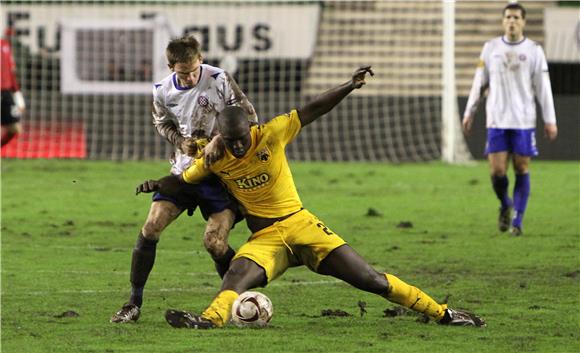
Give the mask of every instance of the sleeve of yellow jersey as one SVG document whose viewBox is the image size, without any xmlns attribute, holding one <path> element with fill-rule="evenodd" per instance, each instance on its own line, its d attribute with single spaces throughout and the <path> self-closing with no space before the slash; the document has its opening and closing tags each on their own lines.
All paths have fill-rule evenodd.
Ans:
<svg viewBox="0 0 580 353">
<path fill-rule="evenodd" d="M 285 145 L 289 143 L 297 136 L 300 131 L 301 127 L 301 123 L 298 114 L 297 110 L 292 110 L 291 112 L 276 117 L 270 121 L 266 124 L 273 135 L 278 136 L 283 144 Z"/>
<path fill-rule="evenodd" d="M 195 159 L 195 162 L 185 170 L 182 174 L 183 180 L 188 183 L 193 184 L 198 183 L 211 173 L 211 171 L 205 168 L 203 158 Z"/>
</svg>

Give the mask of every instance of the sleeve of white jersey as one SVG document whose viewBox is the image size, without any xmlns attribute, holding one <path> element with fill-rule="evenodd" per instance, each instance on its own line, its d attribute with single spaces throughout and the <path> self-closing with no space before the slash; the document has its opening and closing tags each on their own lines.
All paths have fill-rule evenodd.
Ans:
<svg viewBox="0 0 580 353">
<path fill-rule="evenodd" d="M 157 126 L 162 122 L 166 115 L 167 114 L 163 114 L 163 105 L 161 100 L 162 98 L 160 94 L 161 89 L 162 90 L 161 86 L 154 85 L 153 92 L 152 91 L 153 97 L 153 103 L 152 112 L 153 122 L 155 126 Z"/>
<path fill-rule="evenodd" d="M 162 124 L 171 121 L 177 124 L 177 120 L 170 112 L 166 107 L 165 102 L 165 98 L 163 94 L 163 86 L 159 85 L 155 85 L 153 89 L 153 103 L 152 112 L 153 122 L 156 128 Z"/>
<path fill-rule="evenodd" d="M 486 64 L 489 48 L 489 42 L 484 44 L 477 66 L 469 96 L 468 101 L 465 108 L 464 117 L 469 116 L 473 117 L 474 116 L 483 97 L 483 94 L 489 83 L 489 72 Z"/>
<path fill-rule="evenodd" d="M 552 92 L 547 62 L 542 47 L 537 44 L 536 51 L 536 59 L 532 81 L 536 97 L 541 107 L 544 123 L 549 124 L 556 124 L 556 117 Z"/>
<path fill-rule="evenodd" d="M 221 83 L 220 88 L 222 92 L 224 101 L 226 105 L 231 105 L 238 106 L 244 109 L 248 114 L 248 120 L 253 122 L 258 123 L 258 119 L 257 115 L 253 106 L 247 97 L 239 87 L 234 78 L 228 73 L 224 71 L 223 75 L 220 75 Z"/>
</svg>

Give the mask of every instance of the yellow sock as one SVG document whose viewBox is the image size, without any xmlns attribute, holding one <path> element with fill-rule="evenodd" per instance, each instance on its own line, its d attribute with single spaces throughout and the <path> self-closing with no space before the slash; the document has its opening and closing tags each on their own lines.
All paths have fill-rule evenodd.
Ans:
<svg viewBox="0 0 580 353">
<path fill-rule="evenodd" d="M 384 297 L 393 302 L 414 310 L 425 314 L 438 321 L 444 316 L 447 305 L 445 304 L 441 305 L 421 290 L 404 282 L 395 276 L 386 273 L 385 275 L 389 283 L 389 291 Z"/>
<path fill-rule="evenodd" d="M 219 293 L 214 299 L 210 305 L 200 316 L 209 320 L 218 327 L 222 327 L 227 323 L 230 318 L 232 305 L 239 295 L 239 294 L 234 291 L 230 290 L 224 290 Z"/>
</svg>

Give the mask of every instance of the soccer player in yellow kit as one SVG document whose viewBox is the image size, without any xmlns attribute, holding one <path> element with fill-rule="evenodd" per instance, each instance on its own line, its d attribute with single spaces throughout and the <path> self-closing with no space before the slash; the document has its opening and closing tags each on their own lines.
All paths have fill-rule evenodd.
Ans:
<svg viewBox="0 0 580 353">
<path fill-rule="evenodd" d="M 224 277 L 221 289 L 208 308 L 199 316 L 184 311 L 166 310 L 166 320 L 172 327 L 205 328 L 222 327 L 229 321 L 232 304 L 240 293 L 259 286 L 263 286 L 280 276 L 290 267 L 305 265 L 315 272 L 336 277 L 360 289 L 383 296 L 390 301 L 425 314 L 441 324 L 468 326 L 485 326 L 485 321 L 472 313 L 448 308 L 446 304 L 440 304 L 421 290 L 404 282 L 393 275 L 377 272 L 338 235 L 302 206 L 285 154 L 285 146 L 297 136 L 301 128 L 328 112 L 352 91 L 364 86 L 366 73 L 373 74 L 370 66 L 357 69 L 350 80 L 322 94 L 302 108 L 277 117 L 265 124 L 250 127 L 243 109 L 236 107 L 226 107 L 218 117 L 219 130 L 226 147 L 224 156 L 207 168 L 200 158 L 180 176 L 170 176 L 157 180 L 150 180 L 137 187 L 137 193 L 159 191 L 171 194 L 181 182 L 196 183 L 213 173 L 218 176 L 247 212 L 246 218 L 248 227 L 253 233 L 249 240 L 240 247 Z"/>
</svg>

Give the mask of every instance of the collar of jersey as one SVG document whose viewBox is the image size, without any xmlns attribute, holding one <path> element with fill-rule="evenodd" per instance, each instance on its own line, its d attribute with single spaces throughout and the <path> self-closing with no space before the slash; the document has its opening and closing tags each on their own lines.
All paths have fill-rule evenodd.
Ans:
<svg viewBox="0 0 580 353">
<path fill-rule="evenodd" d="M 505 44 L 510 45 L 518 45 L 522 43 L 526 40 L 526 39 L 525 35 L 519 42 L 510 42 L 505 38 L 505 34 L 504 36 L 501 36 L 501 39 Z"/>
<path fill-rule="evenodd" d="M 200 73 L 198 79 L 197 83 L 196 81 L 196 86 L 190 87 L 184 87 L 179 85 L 179 82 L 177 78 L 176 73 L 173 74 L 172 79 L 174 86 L 177 90 L 188 90 L 196 87 L 199 83 L 201 79 L 203 71 L 203 66 L 200 65 Z"/>
</svg>

